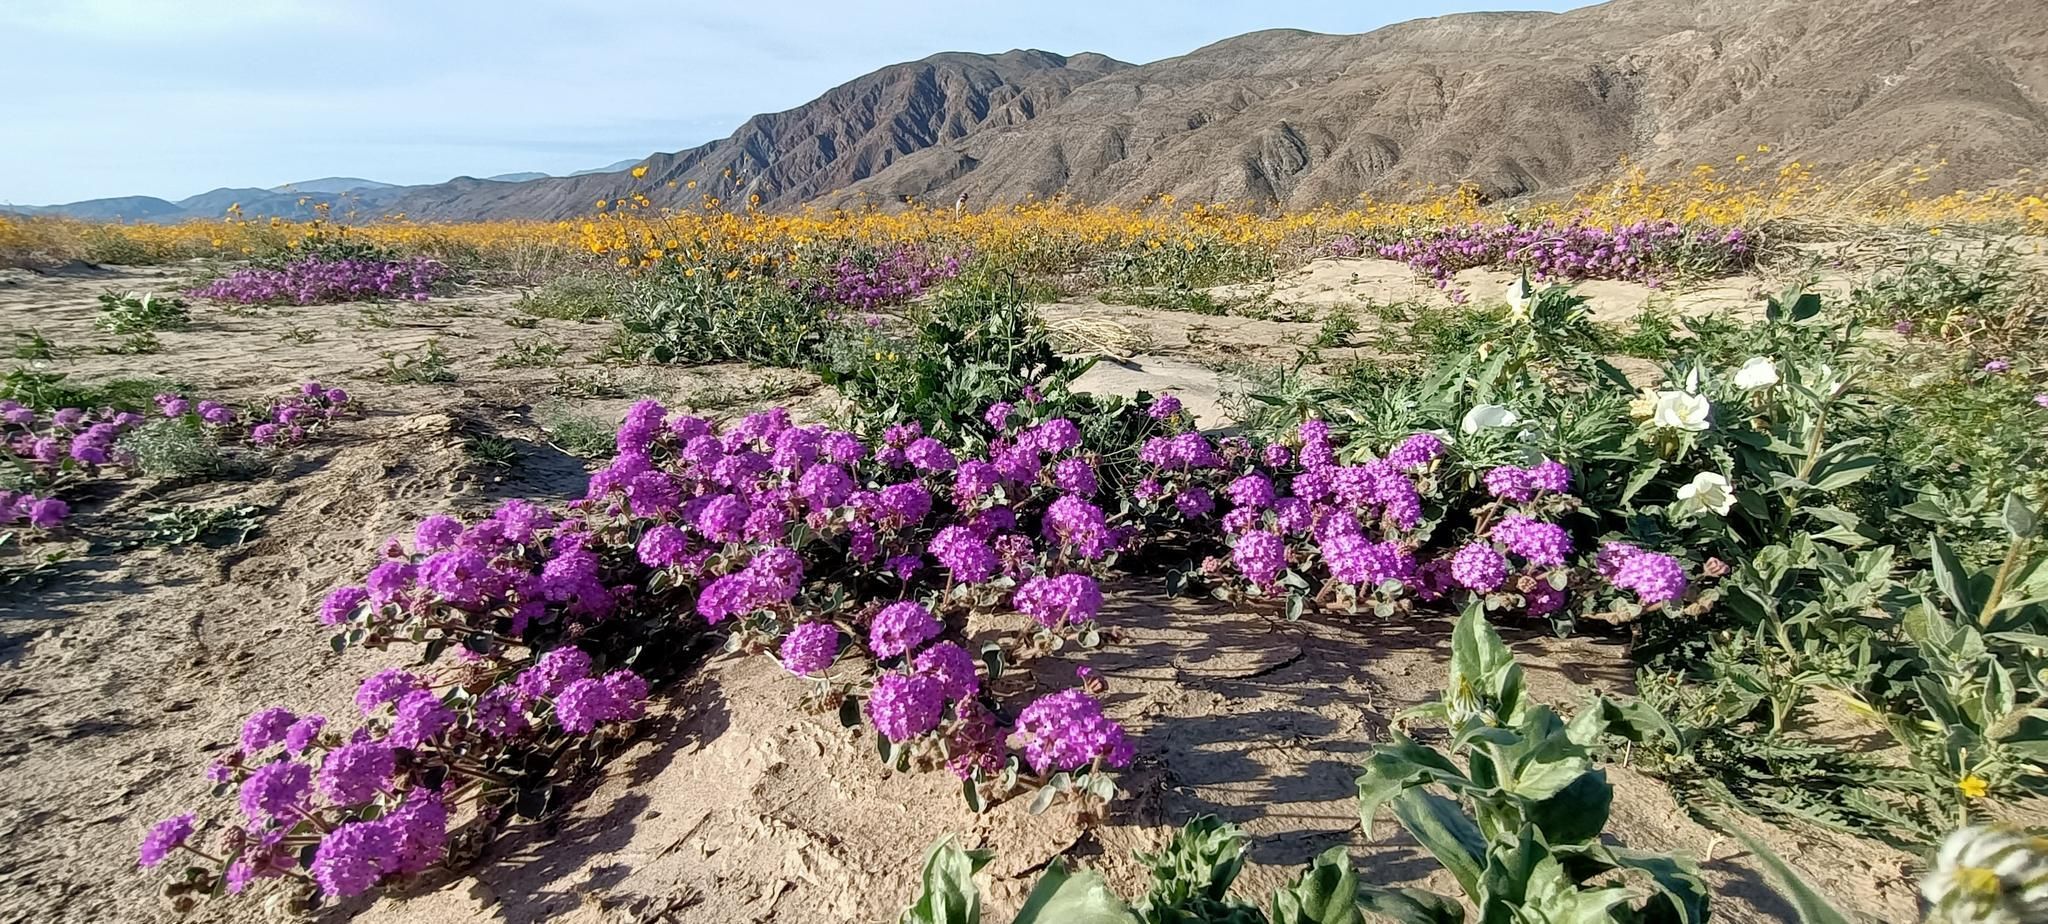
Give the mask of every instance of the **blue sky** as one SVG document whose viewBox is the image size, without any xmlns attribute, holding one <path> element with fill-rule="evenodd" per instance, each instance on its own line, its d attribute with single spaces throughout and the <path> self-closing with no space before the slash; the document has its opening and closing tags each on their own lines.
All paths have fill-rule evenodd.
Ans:
<svg viewBox="0 0 2048 924">
<path fill-rule="evenodd" d="M 0 203 L 41 204 L 130 193 L 179 198 L 221 186 L 268 186 L 336 174 L 407 184 L 529 170 L 559 174 L 723 137 L 749 114 L 790 108 L 874 68 L 943 51 L 995 52 L 1028 46 L 1067 54 L 1092 50 L 1137 63 L 1165 58 L 1247 30 L 1282 27 L 1354 33 L 1414 17 L 1486 8 L 1564 9 L 1583 4 L 1569 0 L 1421 0 L 1417 2 L 1218 2 L 1038 0 L 1027 2 L 821 2 L 636 3 L 606 0 L 0 0 L 0 196 Z"/>
</svg>

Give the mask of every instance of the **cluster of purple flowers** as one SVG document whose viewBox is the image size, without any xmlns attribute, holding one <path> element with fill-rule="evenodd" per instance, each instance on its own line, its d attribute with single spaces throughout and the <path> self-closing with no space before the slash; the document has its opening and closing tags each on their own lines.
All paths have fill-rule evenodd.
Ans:
<svg viewBox="0 0 2048 924">
<path fill-rule="evenodd" d="M 578 648 L 555 648 L 479 697 L 449 696 L 433 691 L 424 677 L 391 668 L 363 680 L 354 699 L 366 720 L 347 735 L 331 730 L 329 718 L 273 706 L 250 715 L 241 727 L 236 751 L 216 763 L 208 775 L 217 782 L 233 783 L 241 818 L 219 838 L 229 851 L 223 876 L 227 891 L 240 893 L 253 881 L 294 873 L 311 847 L 311 862 L 303 871 L 329 896 L 357 895 L 387 878 L 415 875 L 442 859 L 452 820 L 440 789 L 444 780 L 476 779 L 477 757 L 547 734 L 589 735 L 602 725 L 639 719 L 649 690 L 646 681 L 628 669 L 595 676 L 592 659 Z M 156 867 L 198 831 L 197 815 L 183 814 L 153 825 L 140 844 L 139 864 Z"/>
<path fill-rule="evenodd" d="M 1099 760 L 1105 766 L 1115 768 L 1126 766 L 1133 756 L 1134 750 L 1121 725 L 1105 716 L 1099 702 L 1082 689 L 1067 689 L 1043 696 L 1024 708 L 1019 714 L 1012 737 L 1023 750 L 1026 760 L 1035 772 L 1084 769 Z"/>
<path fill-rule="evenodd" d="M 842 257 L 813 288 L 812 295 L 820 301 L 865 310 L 914 300 L 935 283 L 954 278 L 960 273 L 961 259 L 957 255 L 938 260 L 931 259 L 921 248 L 906 244 L 873 259 L 857 261 L 853 256 Z"/>
<path fill-rule="evenodd" d="M 149 421 L 143 414 L 111 409 L 62 408 L 44 417 L 34 409 L 12 400 L 0 400 L 0 464 L 10 463 L 26 475 L 30 491 L 0 493 L 0 526 L 23 522 L 38 530 L 52 530 L 70 515 L 70 505 L 55 494 L 56 489 L 72 481 L 100 477 L 105 470 L 131 467 L 135 459 L 120 446 L 120 438 Z M 290 397 L 273 404 L 266 415 L 268 421 L 246 430 L 248 442 L 282 446 L 303 441 L 313 428 L 346 412 L 351 407 L 348 393 L 308 382 Z M 155 396 L 154 405 L 164 419 L 193 418 L 216 433 L 240 439 L 244 416 L 221 402 L 166 393 Z"/>
<path fill-rule="evenodd" d="M 1030 616 L 1046 628 L 1051 629 L 1066 625 L 1078 625 L 1092 622 L 1102 608 L 1103 596 L 1095 579 L 1084 574 L 1072 573 L 1051 577 L 1032 578 L 1017 589 L 1012 602 L 1018 611 Z"/>
<path fill-rule="evenodd" d="M 41 419 L 34 409 L 9 400 L 0 402 L 0 462 L 11 462 L 25 470 L 33 484 L 50 484 L 67 474 L 95 475 L 102 466 L 118 465 L 123 461 L 115 445 L 122 435 L 145 421 L 141 415 L 107 409 L 94 411 L 78 408 L 63 408 Z"/>
<path fill-rule="evenodd" d="M 277 304 L 308 305 L 369 299 L 401 299 L 426 302 L 436 285 L 449 274 L 445 265 L 424 256 L 400 260 L 338 259 L 310 256 L 296 259 L 280 268 L 245 267 L 189 292 L 192 296 L 239 304 Z"/>
<path fill-rule="evenodd" d="M 1661 553 L 1646 551 L 1626 543 L 1610 542 L 1599 548 L 1596 558 L 1596 570 L 1617 587 L 1636 593 L 1638 602 L 1646 606 L 1679 600 L 1684 597 L 1689 587 L 1685 567 L 1677 559 Z"/>
<path fill-rule="evenodd" d="M 33 529 L 48 531 L 58 528 L 70 515 L 70 507 L 67 502 L 52 496 L 38 496 L 26 492 L 0 491 L 0 526 L 9 526 L 24 522 Z"/>
<path fill-rule="evenodd" d="M 1547 460 L 1532 467 L 1499 466 L 1487 471 L 1482 479 L 1490 495 L 1500 499 L 1520 503 L 1532 502 L 1540 493 L 1562 494 L 1571 490 L 1571 477 L 1569 468 L 1554 460 Z"/>
<path fill-rule="evenodd" d="M 272 402 L 249 431 L 249 442 L 259 445 L 278 447 L 296 445 L 305 441 L 310 432 L 325 423 L 338 419 L 353 410 L 352 397 L 339 387 L 326 387 L 316 381 L 308 381 L 301 384 L 295 393 Z M 209 423 L 225 426 L 234 422 L 233 411 L 202 400 L 194 410 Z"/>
<path fill-rule="evenodd" d="M 1489 490 L 1522 506 L 1456 549 L 1424 550 L 1424 487 L 1447 448 L 1441 437 L 1416 433 L 1377 458 L 1343 465 L 1331 427 L 1310 420 L 1284 445 L 1206 436 L 1173 411 L 1152 418 L 1168 432 L 1142 443 L 1139 473 L 1113 468 L 1085 449 L 1080 426 L 1032 403 L 991 408 L 984 418 L 996 435 L 977 452 L 958 452 L 905 422 L 871 443 L 844 431 L 795 424 L 781 408 L 721 426 L 643 400 L 629 410 L 617 433 L 617 456 L 562 513 L 513 499 L 477 520 L 432 515 L 390 542 L 360 582 L 335 589 L 318 608 L 321 622 L 368 648 L 416 638 L 461 639 L 460 683 L 393 668 L 365 679 L 355 697 L 364 719 L 351 733 L 279 707 L 252 714 L 212 779 L 234 785 L 242 818 L 229 839 L 229 888 L 300 868 L 331 895 L 349 895 L 415 872 L 441 855 L 451 817 L 438 788 L 485 758 L 576 739 L 642 716 L 649 682 L 630 670 L 600 670 L 603 647 L 577 647 L 656 625 L 724 625 L 755 650 L 772 649 L 789 672 L 858 694 L 858 679 L 824 676 L 847 642 L 866 647 L 874 662 L 864 704 L 869 723 L 890 742 L 940 741 L 949 767 L 964 780 L 984 779 L 1016 748 L 1035 773 L 1128 764 L 1133 746 L 1086 688 L 1051 692 L 1024 707 L 1009 730 L 999 724 L 974 655 L 959 642 L 960 608 L 1007 604 L 1036 623 L 1033 634 L 1085 631 L 1105 605 L 1096 574 L 1139 537 L 1131 515 L 1196 530 L 1218 515 L 1232 554 L 1204 567 L 1274 593 L 1290 567 L 1359 589 L 1405 586 L 1419 599 L 1521 587 L 1529 613 L 1554 612 L 1566 596 L 1543 578 L 1572 557 L 1570 535 L 1538 517 L 1571 482 L 1554 462 L 1486 477 Z M 1600 573 L 1648 604 L 1684 596 L 1685 570 L 1670 557 L 1612 544 L 1600 552 Z M 310 384 L 269 416 L 281 426 L 348 404 L 346 397 Z M 180 815 L 149 831 L 140 856 L 151 866 L 195 836 L 197 821 Z M 882 606 L 844 600 L 837 588 L 900 585 L 902 595 Z M 211 413 L 168 395 L 164 413 Z"/>
<path fill-rule="evenodd" d="M 814 675 L 830 667 L 837 657 L 840 643 L 840 631 L 828 622 L 813 621 L 801 623 L 791 629 L 781 642 L 779 654 L 785 669 L 800 676 Z"/>
<path fill-rule="evenodd" d="M 1508 514 L 1493 529 L 1491 537 L 1511 552 L 1538 566 L 1563 566 L 1572 554 L 1572 543 L 1569 533 L 1563 527 L 1520 514 Z"/>
<path fill-rule="evenodd" d="M 1290 568 L 1303 577 L 1321 573 L 1349 594 L 1401 593 L 1427 603 L 1462 590 L 1478 594 L 1519 593 L 1522 611 L 1536 616 L 1555 612 L 1568 602 L 1570 584 L 1554 572 L 1571 565 L 1576 550 L 1569 530 L 1542 517 L 1571 508 L 1572 472 L 1558 461 L 1492 468 L 1481 479 L 1488 494 L 1511 507 L 1479 510 L 1476 533 L 1459 546 L 1431 549 L 1424 533 L 1424 486 L 1443 487 L 1430 473 L 1450 448 L 1442 436 L 1418 432 L 1394 443 L 1381 458 L 1344 465 L 1331 427 L 1314 419 L 1298 426 L 1293 444 L 1256 445 L 1236 439 L 1214 441 L 1194 431 L 1152 438 L 1140 451 L 1140 460 L 1149 466 L 1130 489 L 1136 506 L 1187 524 L 1219 512 L 1229 555 L 1204 561 L 1203 572 L 1215 579 L 1232 571 L 1259 593 L 1276 594 Z M 1684 596 L 1684 568 L 1676 559 L 1661 555 L 1623 571 L 1601 570 L 1611 583 L 1649 604 Z"/>
<path fill-rule="evenodd" d="M 1470 224 L 1428 229 L 1376 246 L 1377 254 L 1384 259 L 1399 260 L 1432 277 L 1439 286 L 1448 286 L 1455 273 L 1473 267 L 1523 267 L 1540 280 L 1567 280 L 1602 278 L 1633 280 L 1655 285 L 1681 271 L 1714 273 L 1738 270 L 1753 258 L 1753 240 L 1741 229 L 1693 228 L 1673 221 L 1641 221 L 1613 229 L 1584 223 L 1548 220 L 1533 224 Z"/>
</svg>

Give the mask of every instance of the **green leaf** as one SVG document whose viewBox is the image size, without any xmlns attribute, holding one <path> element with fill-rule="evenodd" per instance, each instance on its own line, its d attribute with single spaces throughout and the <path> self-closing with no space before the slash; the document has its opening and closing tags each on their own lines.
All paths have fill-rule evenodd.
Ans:
<svg viewBox="0 0 2048 924">
<path fill-rule="evenodd" d="M 1483 603 L 1476 600 L 1466 607 L 1454 629 L 1449 681 L 1444 697 L 1444 705 L 1451 710 L 1492 708 L 1501 724 L 1518 725 L 1522 717 L 1521 701 L 1523 688 L 1522 671 L 1509 650 L 1485 617 Z"/>
<path fill-rule="evenodd" d="M 953 844 L 951 836 L 945 836 L 927 850 L 922 866 L 919 898 L 899 917 L 899 924 L 979 924 L 981 916 L 981 899 L 972 875 L 989 862 L 994 853 L 987 851 L 965 851 Z"/>
<path fill-rule="evenodd" d="M 1047 785 L 1040 788 L 1027 806 L 1028 813 L 1034 815 L 1042 814 L 1048 809 L 1059 794 L 1060 790 L 1052 785 Z"/>
<path fill-rule="evenodd" d="M 1763 864 L 1777 882 L 1784 896 L 1792 906 L 1801 924 L 1857 924 L 1852 919 L 1837 909 L 1814 889 L 1784 860 L 1767 846 L 1732 825 L 1720 826 L 1742 842 Z"/>
<path fill-rule="evenodd" d="M 1977 611 L 1968 596 L 1969 574 L 1947 543 L 1938 533 L 1930 536 L 1932 575 L 1937 587 L 1960 614 L 1973 614 Z"/>
<path fill-rule="evenodd" d="M 1628 505 L 1636 495 L 1662 472 L 1664 465 L 1663 460 L 1652 460 L 1631 474 L 1619 499 L 1622 505 Z"/>
<path fill-rule="evenodd" d="M 1013 924 L 1140 924 L 1123 900 L 1110 890 L 1099 874 L 1092 871 L 1070 872 L 1062 862 L 1054 862 L 1036 884 Z"/>
<path fill-rule="evenodd" d="M 1604 830 L 1610 816 L 1614 792 L 1603 771 L 1597 769 L 1578 776 L 1549 798 L 1524 806 L 1522 811 L 1526 821 L 1542 833 L 1546 841 L 1556 844 L 1584 844 L 1596 840 Z"/>
<path fill-rule="evenodd" d="M 1372 915 L 1393 920 L 1399 924 L 1464 924 L 1465 916 L 1463 909 L 1455 900 L 1419 889 L 1400 887 L 1391 889 L 1368 885 L 1360 885 L 1358 893 L 1358 904 L 1361 909 Z"/>
<path fill-rule="evenodd" d="M 1358 884 L 1345 847 L 1336 845 L 1319 855 L 1296 883 L 1276 891 L 1272 897 L 1271 924 L 1359 924 L 1362 920 L 1358 905 Z"/>
<path fill-rule="evenodd" d="M 2018 492 L 2014 491 L 2005 498 L 2002 513 L 2003 524 L 2011 536 L 2016 539 L 2024 539 L 2034 536 L 2038 528 L 2037 518 L 2033 509 Z"/>
<path fill-rule="evenodd" d="M 1390 742 L 1373 747 L 1364 773 L 1357 778 L 1361 825 L 1368 835 L 1380 807 L 1406 790 L 1433 782 L 1444 783 L 1458 790 L 1470 785 L 1465 775 L 1447 758 L 1433 749 L 1418 744 L 1396 730 Z"/>
<path fill-rule="evenodd" d="M 1658 892 L 1645 907 L 1646 920 L 1684 924 L 1704 924 L 1709 920 L 1711 891 L 1702 878 L 1696 864 L 1687 858 L 1625 850 L 1602 844 L 1595 847 L 1585 855 L 1614 868 L 1646 874 Z"/>
<path fill-rule="evenodd" d="M 1405 829 L 1449 871 L 1468 895 L 1477 896 L 1486 848 L 1485 839 L 1477 826 L 1454 801 L 1421 789 L 1407 789 L 1392 799 L 1395 815 Z"/>
<path fill-rule="evenodd" d="M 1877 456 L 1861 456 L 1837 461 L 1831 460 L 1819 466 L 1808 480 L 1814 489 L 1824 492 L 1836 491 L 1862 480 L 1876 470 L 1880 463 Z"/>
<path fill-rule="evenodd" d="M 838 709 L 838 718 L 843 728 L 855 728 L 861 724 L 860 700 L 856 696 L 849 694 L 842 699 Z"/>
</svg>

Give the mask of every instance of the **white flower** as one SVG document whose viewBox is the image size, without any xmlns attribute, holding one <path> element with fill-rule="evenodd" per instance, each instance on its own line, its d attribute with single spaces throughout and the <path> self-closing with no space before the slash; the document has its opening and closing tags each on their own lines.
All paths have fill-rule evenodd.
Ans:
<svg viewBox="0 0 2048 924">
<path fill-rule="evenodd" d="M 1653 423 L 1660 427 L 1692 431 L 1702 431 L 1708 429 L 1711 410 L 1711 402 L 1705 396 L 1679 391 L 1661 391 L 1657 393 L 1655 406 L 1651 418 Z"/>
<path fill-rule="evenodd" d="M 1946 837 L 1933 865 L 1921 882 L 1921 892 L 1931 906 L 1927 920 L 1933 924 L 2024 924 L 2048 917 L 2048 843 L 2020 832 L 1995 826 L 1979 826 L 1959 830 Z"/>
<path fill-rule="evenodd" d="M 1504 296 L 1509 308 L 1511 318 L 1518 321 L 1527 321 L 1534 299 L 1534 292 L 1526 272 L 1509 283 Z"/>
<path fill-rule="evenodd" d="M 1483 404 L 1474 407 L 1465 415 L 1461 423 L 1462 433 L 1471 434 L 1487 429 L 1511 426 L 1521 421 L 1519 415 L 1507 407 L 1490 404 Z"/>
<path fill-rule="evenodd" d="M 1733 506 L 1734 499 L 1729 481 L 1718 473 L 1710 472 L 1700 472 L 1695 475 L 1691 482 L 1680 487 L 1677 492 L 1677 498 L 1692 510 L 1710 510 L 1719 515 L 1725 516 Z"/>
<path fill-rule="evenodd" d="M 1769 357 L 1758 356 L 1748 359 L 1732 378 L 1735 384 L 1747 392 L 1777 384 L 1780 380 L 1779 372 L 1774 362 Z"/>
</svg>

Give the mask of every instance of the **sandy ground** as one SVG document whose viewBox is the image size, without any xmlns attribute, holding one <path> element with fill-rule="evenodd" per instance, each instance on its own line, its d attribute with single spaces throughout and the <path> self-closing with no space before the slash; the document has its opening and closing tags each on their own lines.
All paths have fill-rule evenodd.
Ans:
<svg viewBox="0 0 2048 924">
<path fill-rule="evenodd" d="M 94 296 L 104 289 L 174 288 L 184 275 L 176 268 L 53 278 L 13 273 L 0 278 L 0 334 L 35 329 L 77 352 L 50 365 L 82 377 L 159 374 L 236 401 L 253 402 L 311 376 L 351 389 L 367 409 L 249 480 L 184 486 L 122 482 L 80 509 L 78 555 L 38 588 L 0 588 L 0 825 L 0 918 L 51 921 L 166 920 L 155 876 L 134 870 L 133 846 L 147 823 L 203 801 L 202 769 L 250 710 L 271 704 L 344 712 L 354 679 L 397 656 L 330 652 L 310 609 L 330 585 L 359 576 L 380 540 L 432 512 L 481 510 L 505 495 L 558 500 L 581 494 L 584 465 L 547 444 L 538 422 L 551 412 L 614 415 L 640 393 L 687 405 L 775 393 L 813 415 L 831 399 L 784 372 L 729 367 L 600 369 L 582 361 L 609 336 L 608 325 L 545 321 L 535 330 L 507 326 L 513 292 L 475 292 L 383 312 L 350 305 L 233 314 L 198 304 L 192 329 L 164 334 L 161 354 L 95 355 Z M 332 908 L 323 917 L 387 921 L 888 921 L 908 899 L 919 854 L 942 832 L 1001 852 L 983 879 L 997 910 L 1013 909 L 1043 863 L 1063 852 L 1100 867 L 1129 893 L 1139 887 L 1131 850 L 1157 848 L 1174 826 L 1203 811 L 1245 824 L 1256 837 L 1243 890 L 1261 896 L 1324 847 L 1347 843 L 1368 880 L 1447 887 L 1449 880 L 1387 821 L 1359 831 L 1352 780 L 1366 751 L 1401 709 L 1431 697 L 1444 674 L 1446 623 L 1313 618 L 1293 625 L 1262 609 L 1166 602 L 1148 586 L 1117 591 L 1104 619 L 1120 636 L 1086 662 L 1110 680 L 1109 706 L 1137 737 L 1138 762 L 1119 779 L 1127 794 L 1105 827 L 1082 832 L 1063 809 L 1030 817 L 1017 802 L 972 815 L 947 774 L 895 776 L 876 764 L 871 743 L 792 706 L 801 688 L 764 659 L 718 660 L 661 697 L 653 719 L 591 794 L 549 827 L 505 839 L 473 868 L 424 880 L 410 894 Z M 1094 310 L 1123 324 L 1156 328 L 1151 353 L 1098 367 L 1104 389 L 1167 388 L 1209 403 L 1227 389 L 1224 359 L 1273 355 L 1315 325 L 1063 304 L 1049 314 Z M 1702 858 L 1726 921 L 1791 920 L 1741 850 L 1692 822 L 1657 783 L 1618 766 L 1614 837 L 1634 848 L 1687 851 Z M 1771 832 L 1770 840 L 1838 900 L 1891 921 L 1912 914 L 1905 856 L 1875 845 Z M 262 506 L 263 529 L 244 546 L 122 550 L 125 517 L 100 510 L 236 503 Z M 1541 697 L 1574 705 L 1593 689 L 1627 693 L 1631 672 L 1619 646 L 1588 637 L 1564 641 L 1525 635 L 1513 639 Z M 415 351 L 435 337 L 452 360 L 453 383 L 393 386 L 380 379 L 384 351 Z M 496 368 L 492 360 L 539 335 L 568 345 L 564 368 Z M 509 471 L 481 467 L 462 450 L 462 439 L 484 429 L 516 442 L 521 454 Z M 1076 662 L 1050 658 L 1029 665 L 1043 682 L 1066 685 Z M 622 394 L 591 400 L 577 383 L 601 374 Z M 1349 280 L 1352 270 L 1315 264 L 1300 277 Z M 244 906 L 216 902 L 197 919 L 227 918 Z M 311 343 L 282 338 L 294 327 L 318 330 Z"/>
</svg>

